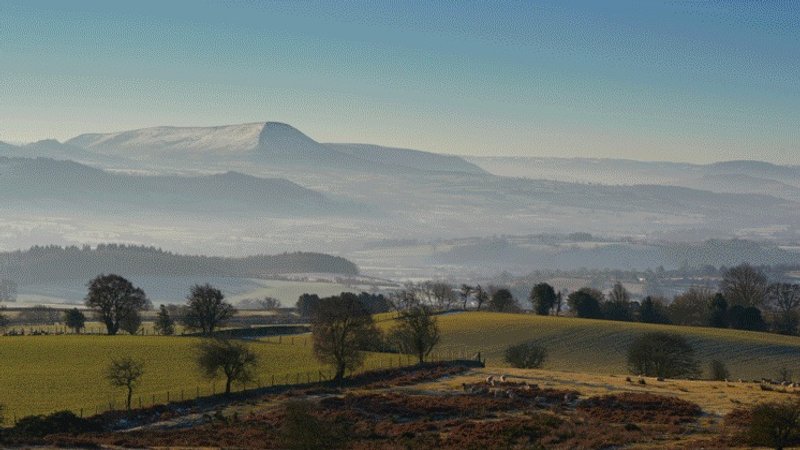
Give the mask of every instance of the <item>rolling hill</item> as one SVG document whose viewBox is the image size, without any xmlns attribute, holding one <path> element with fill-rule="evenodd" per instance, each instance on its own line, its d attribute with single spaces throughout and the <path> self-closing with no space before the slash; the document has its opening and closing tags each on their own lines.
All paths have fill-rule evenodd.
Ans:
<svg viewBox="0 0 800 450">
<path fill-rule="evenodd" d="M 469 312 L 440 316 L 439 323 L 442 334 L 442 343 L 437 351 L 441 354 L 466 354 L 471 356 L 478 352 L 487 359 L 487 364 L 498 367 L 504 366 L 503 356 L 506 347 L 533 339 L 548 348 L 548 357 L 543 368 L 556 370 L 602 374 L 627 374 L 626 355 L 628 346 L 637 335 L 652 331 L 662 331 L 682 334 L 694 347 L 702 369 L 706 370 L 710 359 L 719 359 L 727 365 L 732 377 L 748 379 L 775 378 L 782 367 L 800 374 L 800 337 L 724 329 L 662 325 L 544 316 L 479 312 Z"/>
<path fill-rule="evenodd" d="M 294 214 L 342 213 L 348 210 L 344 204 L 333 201 L 321 194 L 284 179 L 255 177 L 235 172 L 207 175 L 185 176 L 170 175 L 142 176 L 108 172 L 70 161 L 62 161 L 43 158 L 0 158 L 0 186 L 6 201 L 64 209 L 84 208 L 95 211 L 163 211 L 195 213 L 207 210 L 217 213 L 229 211 L 254 211 L 279 215 Z"/>
</svg>

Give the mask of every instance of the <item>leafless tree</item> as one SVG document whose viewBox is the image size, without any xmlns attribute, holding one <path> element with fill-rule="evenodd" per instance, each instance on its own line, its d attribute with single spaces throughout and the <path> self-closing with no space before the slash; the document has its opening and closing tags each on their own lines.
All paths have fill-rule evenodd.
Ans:
<svg viewBox="0 0 800 450">
<path fill-rule="evenodd" d="M 767 294 L 768 284 L 766 276 L 763 273 L 749 265 L 744 264 L 729 269 L 724 273 L 722 281 L 720 283 L 720 289 L 729 303 L 729 306 L 756 307 L 760 307 L 764 302 Z"/>
<path fill-rule="evenodd" d="M 112 386 L 119 387 L 123 387 L 127 389 L 127 399 L 126 404 L 127 410 L 131 410 L 131 403 L 133 391 L 135 387 L 139 382 L 144 372 L 144 363 L 129 357 L 123 357 L 121 358 L 112 360 L 107 372 L 107 378 Z"/>
</svg>

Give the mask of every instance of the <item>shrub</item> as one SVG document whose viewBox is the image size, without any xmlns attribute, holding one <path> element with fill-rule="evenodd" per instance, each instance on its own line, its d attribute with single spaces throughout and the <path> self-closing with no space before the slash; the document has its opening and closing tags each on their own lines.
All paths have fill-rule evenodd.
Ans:
<svg viewBox="0 0 800 450">
<path fill-rule="evenodd" d="M 627 360 L 629 368 L 634 374 L 654 377 L 671 378 L 696 375 L 698 371 L 697 363 L 694 357 L 694 348 L 680 335 L 662 332 L 652 332 L 637 337 L 629 347 Z"/>
<path fill-rule="evenodd" d="M 70 411 L 61 411 L 46 416 L 42 415 L 29 416 L 19 419 L 14 427 L 10 430 L 10 434 L 17 437 L 26 438 L 38 438 L 53 434 L 62 433 L 76 434 L 85 432 L 98 431 L 98 427 L 93 422 L 79 417 Z"/>
<path fill-rule="evenodd" d="M 718 360 L 712 360 L 709 365 L 710 376 L 711 380 L 722 381 L 730 378 L 730 374 L 726 366 L 722 361 Z"/>
<path fill-rule="evenodd" d="M 512 346 L 507 348 L 505 354 L 505 360 L 512 366 L 518 368 L 539 368 L 544 362 L 547 356 L 547 352 L 546 348 L 533 342 L 529 342 Z"/>
<path fill-rule="evenodd" d="M 767 403 L 755 406 L 751 411 L 751 419 L 747 434 L 748 440 L 752 445 L 769 446 L 776 449 L 781 449 L 787 446 L 800 443 L 800 402 L 788 402 L 786 403 Z"/>
</svg>

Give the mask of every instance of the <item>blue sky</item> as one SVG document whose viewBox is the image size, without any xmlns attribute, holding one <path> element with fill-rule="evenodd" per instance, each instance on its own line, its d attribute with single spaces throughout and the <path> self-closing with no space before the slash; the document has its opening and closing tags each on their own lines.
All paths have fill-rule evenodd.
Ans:
<svg viewBox="0 0 800 450">
<path fill-rule="evenodd" d="M 81 133 L 112 131 L 160 125 L 215 125 L 272 120 L 290 123 L 321 142 L 363 142 L 472 155 L 576 156 L 705 162 L 729 159 L 756 159 L 800 165 L 800 4 L 787 1 L 756 2 L 720 1 L 384 2 L 139 1 L 135 2 L 0 0 L 0 140 L 28 141 L 46 138 L 65 139 Z"/>
</svg>

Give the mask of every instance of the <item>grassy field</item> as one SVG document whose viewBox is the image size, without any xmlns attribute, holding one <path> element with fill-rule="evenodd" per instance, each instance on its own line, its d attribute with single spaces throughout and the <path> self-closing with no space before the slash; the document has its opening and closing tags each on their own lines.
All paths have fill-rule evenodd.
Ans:
<svg viewBox="0 0 800 450">
<path fill-rule="evenodd" d="M 443 336 L 435 358 L 470 357 L 480 351 L 490 367 L 503 367 L 503 352 L 508 345 L 535 339 L 548 347 L 549 356 L 543 368 L 554 371 L 606 375 L 627 373 L 625 356 L 628 345 L 635 336 L 648 331 L 662 330 L 684 334 L 693 344 L 704 369 L 712 358 L 725 361 L 733 378 L 776 378 L 780 368 L 785 367 L 800 378 L 800 338 L 742 331 L 656 325 L 527 315 L 470 312 L 438 316 Z M 201 377 L 194 365 L 194 338 L 147 336 L 49 336 L 0 337 L 0 403 L 5 405 L 9 417 L 67 409 L 93 414 L 96 408 L 107 409 L 110 401 L 122 406 L 123 392 L 108 385 L 102 374 L 113 356 L 129 354 L 146 361 L 146 374 L 135 396 L 135 403 L 141 395 L 144 404 L 150 404 L 156 394 L 156 402 L 165 402 L 168 390 L 172 399 L 179 399 L 182 389 L 186 398 L 194 397 L 198 387 L 205 396 L 212 392 L 212 382 Z M 313 357 L 309 334 L 257 340 L 250 343 L 260 357 L 259 375 L 261 385 L 270 384 L 274 375 L 278 383 L 295 382 L 298 372 L 304 382 L 306 374 L 328 369 L 319 365 Z M 397 355 L 370 354 L 365 370 L 399 364 Z M 385 330 L 393 326 L 392 314 L 377 316 L 378 324 Z M 216 382 L 216 391 L 223 384 Z"/>
<path fill-rule="evenodd" d="M 704 370 L 711 359 L 719 359 L 727 364 L 733 378 L 776 378 L 781 367 L 786 367 L 800 379 L 800 337 L 722 329 L 660 325 L 581 319 L 481 312 L 468 312 L 440 316 L 439 321 L 443 336 L 439 351 L 445 355 L 451 352 L 471 355 L 479 351 L 490 366 L 502 366 L 504 349 L 512 344 L 535 339 L 547 347 L 549 354 L 544 368 L 565 371 L 606 374 L 626 374 L 626 352 L 629 344 L 636 336 L 649 331 L 665 331 L 683 334 L 693 344 Z"/>
<path fill-rule="evenodd" d="M 64 409 L 79 412 L 82 407 L 86 415 L 94 414 L 96 406 L 100 411 L 107 409 L 112 400 L 119 409 L 123 404 L 123 391 L 110 386 L 104 377 L 104 371 L 113 357 L 121 355 L 130 355 L 145 361 L 145 375 L 134 397 L 135 404 L 141 396 L 143 404 L 150 404 L 155 394 L 157 403 L 164 403 L 168 391 L 172 400 L 180 399 L 182 389 L 186 398 L 194 398 L 198 387 L 203 395 L 209 395 L 214 387 L 211 381 L 203 378 L 196 368 L 194 361 L 196 339 L 187 337 L 131 336 L 68 336 L 0 337 L 0 403 L 6 406 L 6 419 Z M 274 374 L 276 383 L 296 383 L 298 372 L 303 383 L 310 372 L 316 378 L 319 370 L 327 371 L 329 367 L 321 366 L 313 357 L 309 337 L 304 336 L 273 338 L 254 341 L 249 344 L 259 356 L 258 376 L 262 385 L 270 385 Z M 399 364 L 397 355 L 370 354 L 365 368 L 372 368 Z M 216 381 L 216 393 L 224 384 L 221 379 Z"/>
</svg>

